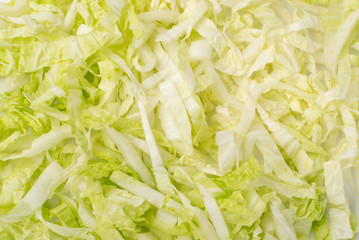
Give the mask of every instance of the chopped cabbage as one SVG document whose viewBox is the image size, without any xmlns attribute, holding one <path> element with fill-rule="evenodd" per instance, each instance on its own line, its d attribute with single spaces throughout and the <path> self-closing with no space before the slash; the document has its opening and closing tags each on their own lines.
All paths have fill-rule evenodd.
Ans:
<svg viewBox="0 0 359 240">
<path fill-rule="evenodd" d="M 76 239 L 193 240 L 221 240 L 358 239 L 359 201 L 359 101 L 359 0 L 72 0 L 0 0 L 0 240 Z"/>
</svg>

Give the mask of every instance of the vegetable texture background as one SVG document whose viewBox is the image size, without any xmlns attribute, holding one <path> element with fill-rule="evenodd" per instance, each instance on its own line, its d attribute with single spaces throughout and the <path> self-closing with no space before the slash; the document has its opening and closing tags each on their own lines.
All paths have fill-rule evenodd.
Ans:
<svg viewBox="0 0 359 240">
<path fill-rule="evenodd" d="M 201 240 L 255 239 L 278 240 L 311 239 L 355 239 L 359 214 L 358 106 L 359 88 L 359 2 L 355 0 L 118 0 L 14 0 L 7 4 L 0 4 L 0 240 L 21 239 L 31 240 L 50 239 L 133 239 L 146 240 L 159 239 Z"/>
</svg>

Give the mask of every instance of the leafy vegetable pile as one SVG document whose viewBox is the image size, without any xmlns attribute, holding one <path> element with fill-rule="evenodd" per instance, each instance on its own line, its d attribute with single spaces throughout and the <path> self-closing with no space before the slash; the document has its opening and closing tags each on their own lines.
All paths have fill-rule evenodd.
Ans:
<svg viewBox="0 0 359 240">
<path fill-rule="evenodd" d="M 355 0 L 303 0 L 299 2 L 281 0 L 16 0 L 0 5 L 0 239 L 52 239 L 140 239 L 204 239 L 267 239 L 354 239 L 358 231 L 359 193 L 358 125 L 359 117 L 359 2 Z"/>
</svg>

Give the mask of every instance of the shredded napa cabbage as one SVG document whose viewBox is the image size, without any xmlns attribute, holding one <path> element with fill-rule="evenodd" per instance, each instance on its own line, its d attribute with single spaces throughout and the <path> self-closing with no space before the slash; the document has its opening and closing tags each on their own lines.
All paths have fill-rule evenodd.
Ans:
<svg viewBox="0 0 359 240">
<path fill-rule="evenodd" d="M 223 240 L 354 239 L 358 238 L 359 194 L 358 121 L 359 115 L 359 0 L 39 0 L 0 0 L 0 240 L 78 239 L 99 240 L 156 240 L 180 239 Z"/>
</svg>

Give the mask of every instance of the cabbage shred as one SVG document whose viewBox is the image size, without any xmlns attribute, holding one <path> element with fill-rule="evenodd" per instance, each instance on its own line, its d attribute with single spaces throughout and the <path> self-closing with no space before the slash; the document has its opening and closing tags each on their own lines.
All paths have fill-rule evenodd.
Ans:
<svg viewBox="0 0 359 240">
<path fill-rule="evenodd" d="M 359 5 L 357 0 L 304 0 L 298 1 L 276 0 L 165 0 L 14 0 L 0 5 L 0 239 L 90 239 L 159 239 L 204 240 L 253 239 L 278 240 L 297 239 L 353 239 L 357 236 L 359 212 L 358 105 L 359 83 Z"/>
</svg>

